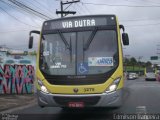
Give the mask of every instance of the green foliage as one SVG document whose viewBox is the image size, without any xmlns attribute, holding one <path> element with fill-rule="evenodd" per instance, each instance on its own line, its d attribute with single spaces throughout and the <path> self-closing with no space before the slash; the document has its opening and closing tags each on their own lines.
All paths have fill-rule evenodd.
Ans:
<svg viewBox="0 0 160 120">
<path fill-rule="evenodd" d="M 136 72 L 140 71 L 144 71 L 145 67 L 151 66 L 152 64 L 152 63 L 148 61 L 149 62 L 144 62 L 138 61 L 133 57 L 129 58 L 124 58 L 124 67 L 125 71 L 135 71 Z"/>
<path fill-rule="evenodd" d="M 126 71 L 144 71 L 144 69 L 145 67 L 134 66 L 134 68 L 133 70 L 133 66 L 126 66 L 125 69 L 126 67 Z"/>
<path fill-rule="evenodd" d="M 148 61 L 147 61 L 145 66 L 147 67 L 151 67 L 152 63 Z"/>
<path fill-rule="evenodd" d="M 124 58 L 124 65 L 126 66 L 130 66 L 134 67 L 138 66 L 139 67 L 145 67 L 153 65 L 152 64 L 152 63 L 148 61 L 149 62 L 144 62 L 138 61 L 133 57 L 129 58 Z M 136 69 L 136 68 L 135 67 L 135 69 Z"/>
</svg>

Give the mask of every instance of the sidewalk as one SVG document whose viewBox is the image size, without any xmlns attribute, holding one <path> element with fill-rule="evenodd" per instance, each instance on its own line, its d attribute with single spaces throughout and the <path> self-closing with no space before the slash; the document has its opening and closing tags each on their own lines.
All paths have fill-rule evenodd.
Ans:
<svg viewBox="0 0 160 120">
<path fill-rule="evenodd" d="M 34 94 L 23 94 L 21 95 L 0 95 L 0 113 L 4 111 L 9 110 L 14 108 L 15 109 L 17 107 L 25 106 L 30 104 L 34 104 L 35 102 L 35 105 L 37 101 L 36 100 L 36 95 Z"/>
</svg>

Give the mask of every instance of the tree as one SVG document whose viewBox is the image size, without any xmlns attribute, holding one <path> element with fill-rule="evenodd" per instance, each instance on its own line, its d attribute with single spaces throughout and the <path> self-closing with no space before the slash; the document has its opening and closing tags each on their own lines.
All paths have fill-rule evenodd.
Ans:
<svg viewBox="0 0 160 120">
<path fill-rule="evenodd" d="M 129 65 L 130 61 L 128 58 L 125 58 L 125 64 L 128 65 Z"/>
<path fill-rule="evenodd" d="M 145 67 L 146 62 L 145 64 L 145 62 L 141 62 L 141 66 L 144 67 Z"/>
<path fill-rule="evenodd" d="M 151 67 L 152 63 L 149 61 L 147 61 L 145 65 L 147 67 Z"/>
<path fill-rule="evenodd" d="M 133 57 L 130 59 L 130 63 L 133 67 L 133 71 L 134 70 L 134 66 L 137 64 L 137 60 Z"/>
</svg>

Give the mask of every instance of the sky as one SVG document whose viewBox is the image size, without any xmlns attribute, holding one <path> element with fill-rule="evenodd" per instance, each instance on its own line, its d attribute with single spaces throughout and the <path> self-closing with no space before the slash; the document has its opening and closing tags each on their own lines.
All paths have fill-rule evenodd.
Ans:
<svg viewBox="0 0 160 120">
<path fill-rule="evenodd" d="M 160 0 L 81 0 L 81 2 L 73 4 L 66 9 L 68 10 L 77 11 L 76 16 L 82 15 L 105 14 L 116 14 L 119 20 L 119 23 L 124 25 L 127 33 L 128 33 L 130 41 L 130 46 L 123 46 L 124 50 L 124 55 L 129 56 L 133 56 L 138 59 L 140 56 L 144 60 L 148 60 L 152 56 L 156 56 L 158 51 L 160 53 L 160 46 Z M 8 46 L 10 48 L 24 50 L 28 50 L 28 44 L 29 34 L 30 30 L 40 30 L 42 25 L 45 20 L 32 14 L 28 13 L 17 7 L 9 6 L 5 3 L 11 3 L 7 0 L 0 0 L 0 44 Z M 60 0 L 16 0 L 21 2 L 42 13 L 52 18 L 58 18 L 61 16 L 56 14 L 56 9 L 60 10 Z M 34 43 L 34 49 L 37 49 L 38 43 L 38 36 L 35 36 Z M 65 8 L 68 6 L 66 5 L 63 7 Z"/>
</svg>

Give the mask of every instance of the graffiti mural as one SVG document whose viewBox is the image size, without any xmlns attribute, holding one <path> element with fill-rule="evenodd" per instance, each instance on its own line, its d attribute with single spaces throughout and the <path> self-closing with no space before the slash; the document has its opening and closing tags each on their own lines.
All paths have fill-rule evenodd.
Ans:
<svg viewBox="0 0 160 120">
<path fill-rule="evenodd" d="M 4 67 L 0 66 L 0 94 L 15 94 L 32 93 L 33 91 L 33 87 L 35 86 L 33 86 L 35 73 L 34 72 L 34 67 L 31 65 L 4 65 Z"/>
</svg>

